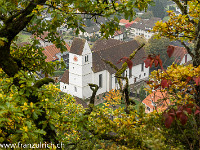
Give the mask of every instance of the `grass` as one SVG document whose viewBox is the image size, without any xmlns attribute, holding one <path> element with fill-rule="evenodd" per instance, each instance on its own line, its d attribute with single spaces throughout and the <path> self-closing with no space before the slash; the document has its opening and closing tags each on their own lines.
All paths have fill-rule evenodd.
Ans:
<svg viewBox="0 0 200 150">
<path fill-rule="evenodd" d="M 55 71 L 54 74 L 54 76 L 62 76 L 63 75 L 65 71 Z"/>
<path fill-rule="evenodd" d="M 31 37 L 30 39 L 31 35 L 30 34 L 26 34 L 21 32 L 19 34 L 19 39 L 18 37 L 17 43 L 28 42 L 32 41 L 31 40 Z"/>
</svg>

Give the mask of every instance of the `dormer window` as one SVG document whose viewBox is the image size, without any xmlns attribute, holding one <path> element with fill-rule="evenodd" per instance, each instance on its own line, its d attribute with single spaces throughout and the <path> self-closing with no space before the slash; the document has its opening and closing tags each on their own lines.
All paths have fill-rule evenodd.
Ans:
<svg viewBox="0 0 200 150">
<path fill-rule="evenodd" d="M 85 58 L 85 62 L 88 62 L 88 55 L 86 55 Z"/>
</svg>

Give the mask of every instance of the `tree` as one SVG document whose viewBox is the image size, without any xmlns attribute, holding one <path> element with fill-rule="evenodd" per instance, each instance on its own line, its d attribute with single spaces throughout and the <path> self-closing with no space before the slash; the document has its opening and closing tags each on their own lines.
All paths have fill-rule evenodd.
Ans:
<svg viewBox="0 0 200 150">
<path fill-rule="evenodd" d="M 162 37 L 159 39 L 155 39 L 155 37 L 153 36 L 147 41 L 149 42 L 145 45 L 145 49 L 148 55 L 149 54 L 153 54 L 157 55 L 160 54 L 160 57 L 163 63 L 163 67 L 166 69 L 167 67 L 171 65 L 174 60 L 173 58 L 169 58 L 167 54 L 167 47 L 169 46 L 170 40 L 164 37 Z M 152 68 L 153 71 L 156 68 Z"/>
<path fill-rule="evenodd" d="M 44 32 L 48 32 L 47 40 L 55 44 L 62 52 L 66 50 L 64 41 L 56 32 L 57 28 L 64 24 L 69 29 L 71 28 L 76 30 L 77 35 L 79 30 L 83 31 L 84 23 L 83 19 L 80 14 L 86 14 L 90 15 L 92 19 L 98 22 L 97 16 L 106 17 L 113 15 L 109 22 L 105 24 L 101 24 L 101 34 L 105 37 L 114 34 L 114 29 L 118 29 L 118 25 L 119 21 L 116 16 L 122 13 L 126 19 L 132 19 L 135 13 L 134 8 L 141 10 L 146 9 L 148 5 L 151 1 L 150 0 L 130 2 L 131 1 L 124 1 L 121 3 L 117 3 L 116 0 L 111 1 L 103 0 L 78 0 L 74 1 L 68 0 L 33 0 L 29 1 L 19 0 L 2 0 L 0 3 L 1 7 L 0 12 L 0 63 L 0 85 L 2 88 L 0 89 L 1 113 L 1 124 L 0 129 L 1 143 L 14 143 L 20 141 L 24 143 L 38 143 L 42 141 L 51 142 L 57 144 L 61 141 L 65 141 L 69 147 L 72 146 L 82 145 L 81 142 L 86 142 L 90 146 L 95 143 L 91 140 L 96 140 L 96 135 L 100 135 L 99 139 L 110 139 L 114 138 L 110 134 L 100 133 L 94 130 L 96 128 L 89 128 L 92 123 L 90 116 L 95 92 L 98 88 L 94 85 L 90 85 L 93 92 L 90 103 L 90 109 L 87 111 L 75 103 L 74 99 L 68 95 L 60 98 L 59 91 L 53 84 L 54 80 L 47 77 L 53 74 L 55 66 L 61 64 L 58 62 L 49 63 L 45 62 L 45 57 L 42 52 L 43 49 L 35 47 L 38 43 L 37 37 L 40 37 Z M 16 42 L 18 36 L 21 31 L 28 32 L 35 36 L 33 40 L 28 44 L 21 47 L 17 47 Z M 43 71 L 46 77 L 40 80 L 37 75 L 37 71 Z M 45 17 L 51 15 L 51 21 L 44 19 Z M 94 115 L 99 116 L 96 112 Z"/>
<path fill-rule="evenodd" d="M 166 22 L 157 22 L 153 30 L 156 32 L 159 32 L 157 37 L 164 36 L 170 39 L 171 40 L 176 40 L 180 41 L 192 58 L 194 67 L 198 67 L 200 64 L 200 42 L 199 38 L 200 34 L 200 22 L 199 15 L 200 15 L 198 7 L 200 6 L 200 4 L 198 1 L 192 0 L 187 1 L 173 0 L 180 9 L 182 14 L 178 15 L 178 16 L 172 11 L 168 11 L 170 19 Z M 195 101 L 198 105 L 199 107 L 200 105 L 200 100 L 199 102 L 200 92 L 200 87 L 198 84 L 196 87 Z M 185 44 L 185 41 L 188 41 L 194 43 L 194 48 L 192 49 Z"/>
<path fill-rule="evenodd" d="M 154 16 L 153 15 L 152 11 L 148 11 L 146 12 L 139 17 L 142 19 L 149 19 Z"/>
<path fill-rule="evenodd" d="M 149 10 L 152 11 L 154 17 L 158 17 L 162 19 L 165 17 L 165 8 L 163 4 L 160 0 L 156 0 L 155 2 L 155 6 L 151 6 L 150 5 Z"/>
</svg>

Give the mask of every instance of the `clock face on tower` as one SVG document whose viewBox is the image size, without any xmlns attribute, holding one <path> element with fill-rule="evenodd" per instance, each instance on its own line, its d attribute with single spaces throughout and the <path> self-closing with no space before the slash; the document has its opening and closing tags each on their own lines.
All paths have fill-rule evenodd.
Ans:
<svg viewBox="0 0 200 150">
<path fill-rule="evenodd" d="M 76 63 L 78 60 L 77 55 L 76 57 L 75 55 L 73 59 Z"/>
</svg>

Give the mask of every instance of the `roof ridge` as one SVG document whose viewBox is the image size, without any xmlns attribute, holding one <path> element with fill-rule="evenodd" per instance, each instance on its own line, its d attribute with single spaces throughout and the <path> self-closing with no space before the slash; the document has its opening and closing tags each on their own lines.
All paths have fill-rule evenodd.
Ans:
<svg viewBox="0 0 200 150">
<path fill-rule="evenodd" d="M 124 41 L 121 41 L 123 43 L 116 44 L 111 46 L 108 46 L 109 47 L 103 48 L 103 49 L 99 49 L 100 50 L 92 51 L 92 52 L 98 52 L 99 51 L 105 50 L 109 48 L 111 48 L 116 46 L 118 46 L 125 43 L 129 43 Z M 113 40 L 116 40 L 116 39 L 113 39 Z M 130 41 L 129 42 L 130 42 Z"/>
</svg>

